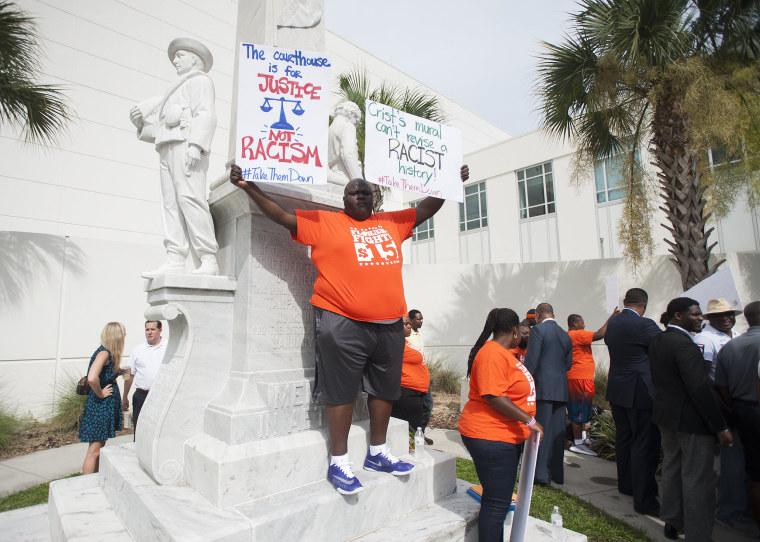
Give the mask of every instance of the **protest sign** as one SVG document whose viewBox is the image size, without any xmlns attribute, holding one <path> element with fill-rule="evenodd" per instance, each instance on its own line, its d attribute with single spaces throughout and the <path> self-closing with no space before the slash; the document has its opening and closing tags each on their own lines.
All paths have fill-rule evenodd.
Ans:
<svg viewBox="0 0 760 542">
<path fill-rule="evenodd" d="M 327 180 L 327 136 L 329 113 L 329 87 L 330 63 L 323 53 L 284 49 L 241 42 L 239 57 L 236 146 L 235 161 L 241 168 L 246 181 L 303 184 L 325 184 Z"/>
<path fill-rule="evenodd" d="M 458 129 L 412 115 L 367 99 L 365 106 L 365 176 L 367 181 L 392 188 L 397 188 L 424 196 L 429 196 L 463 202 L 463 190 L 460 174 L 462 162 L 462 149 L 461 134 Z"/>
<path fill-rule="evenodd" d="M 727 265 L 712 275 L 704 279 L 682 294 L 685 297 L 689 297 L 699 302 L 702 311 L 706 311 L 708 301 L 712 299 L 724 298 L 736 310 L 743 310 L 742 304 L 732 273 L 730 266 Z"/>
<path fill-rule="evenodd" d="M 531 432 L 530 436 L 525 442 L 519 479 L 515 511 L 513 516 L 511 534 L 509 540 L 512 542 L 523 542 L 525 538 L 527 523 L 532 497 L 532 492 L 537 459 L 538 450 L 540 443 L 540 434 L 536 432 Z"/>
<path fill-rule="evenodd" d="M 616 274 L 605 277 L 605 291 L 606 303 L 605 303 L 607 314 L 611 314 L 619 306 L 618 295 L 618 283 Z"/>
</svg>

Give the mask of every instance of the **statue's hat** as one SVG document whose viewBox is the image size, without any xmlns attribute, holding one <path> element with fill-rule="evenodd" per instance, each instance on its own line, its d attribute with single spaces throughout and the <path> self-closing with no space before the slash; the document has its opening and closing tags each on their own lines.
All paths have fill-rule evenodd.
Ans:
<svg viewBox="0 0 760 542">
<path fill-rule="evenodd" d="M 168 57 L 172 62 L 178 50 L 184 50 L 194 53 L 199 56 L 203 63 L 202 71 L 207 72 L 211 69 L 213 62 L 213 57 L 210 51 L 205 45 L 198 41 L 191 38 L 182 37 L 173 39 L 168 47 Z"/>
</svg>

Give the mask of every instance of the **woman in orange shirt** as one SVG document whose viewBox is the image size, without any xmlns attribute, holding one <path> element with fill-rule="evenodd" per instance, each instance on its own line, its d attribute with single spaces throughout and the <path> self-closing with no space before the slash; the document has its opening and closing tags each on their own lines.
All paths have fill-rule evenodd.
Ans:
<svg viewBox="0 0 760 542">
<path fill-rule="evenodd" d="M 503 525 L 510 506 L 517 472 L 517 466 L 522 445 L 532 431 L 543 435 L 542 427 L 535 421 L 536 399 L 535 385 L 529 372 L 508 350 L 517 346 L 520 340 L 519 318 L 512 309 L 492 309 L 489 314 L 483 330 L 468 358 L 468 376 L 470 380 L 469 399 L 460 415 L 459 428 L 463 442 L 473 459 L 483 490 L 478 525 L 480 542 L 503 541 Z"/>
<path fill-rule="evenodd" d="M 423 399 L 429 389 L 430 381 L 429 371 L 422 352 L 416 349 L 406 340 L 403 358 L 401 385 L 401 395 L 393 404 L 391 416 L 405 420 L 409 423 L 412 430 L 422 426 Z M 411 334 L 412 328 L 410 318 L 403 316 L 405 337 L 408 338 Z"/>
</svg>

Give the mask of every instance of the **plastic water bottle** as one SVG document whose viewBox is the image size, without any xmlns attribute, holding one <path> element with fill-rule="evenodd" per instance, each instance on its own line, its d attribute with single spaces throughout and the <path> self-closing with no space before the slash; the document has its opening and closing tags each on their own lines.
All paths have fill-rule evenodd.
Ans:
<svg viewBox="0 0 760 542">
<path fill-rule="evenodd" d="M 563 519 L 561 514 L 560 514 L 558 506 L 554 506 L 553 511 L 551 515 L 552 533 L 552 540 L 564 540 L 563 525 Z"/>
<path fill-rule="evenodd" d="M 415 458 L 422 458 L 424 454 L 424 447 L 425 443 L 424 438 L 424 434 L 421 427 L 417 427 L 414 438 L 415 450 L 414 454 Z"/>
<path fill-rule="evenodd" d="M 131 412 L 128 410 L 123 412 L 123 429 L 127 429 L 132 427 L 132 416 Z"/>
</svg>

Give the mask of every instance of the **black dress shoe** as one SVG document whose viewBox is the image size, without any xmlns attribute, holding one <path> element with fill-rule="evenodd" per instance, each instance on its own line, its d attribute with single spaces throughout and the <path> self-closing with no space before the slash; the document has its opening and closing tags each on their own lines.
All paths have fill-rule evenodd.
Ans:
<svg viewBox="0 0 760 542">
<path fill-rule="evenodd" d="M 664 536 L 669 539 L 676 540 L 678 539 L 678 529 L 671 524 L 665 522 L 664 529 Z"/>
<path fill-rule="evenodd" d="M 541 481 L 537 480 L 534 480 L 534 485 L 543 487 L 547 487 L 550 485 L 548 481 L 546 482 Z"/>
<path fill-rule="evenodd" d="M 427 437 L 424 437 L 425 444 L 428 445 L 433 445 L 434 443 L 435 442 L 431 439 Z"/>
</svg>

